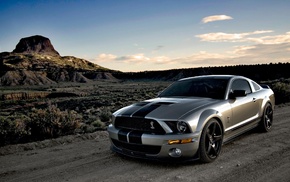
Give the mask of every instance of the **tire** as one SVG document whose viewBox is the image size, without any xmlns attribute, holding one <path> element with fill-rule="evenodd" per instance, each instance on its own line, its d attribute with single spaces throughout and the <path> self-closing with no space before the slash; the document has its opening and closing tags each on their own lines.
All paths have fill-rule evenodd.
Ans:
<svg viewBox="0 0 290 182">
<path fill-rule="evenodd" d="M 260 123 L 259 128 L 261 132 L 267 132 L 271 130 L 273 122 L 273 111 L 272 106 L 268 103 L 267 103 L 264 109 L 262 118 L 261 119 Z"/>
<path fill-rule="evenodd" d="M 223 138 L 223 131 L 220 123 L 215 119 L 212 119 L 208 121 L 208 122 L 205 126 L 202 131 L 199 147 L 199 151 L 200 161 L 205 163 L 209 163 L 214 161 L 219 155 L 221 151 Z"/>
</svg>

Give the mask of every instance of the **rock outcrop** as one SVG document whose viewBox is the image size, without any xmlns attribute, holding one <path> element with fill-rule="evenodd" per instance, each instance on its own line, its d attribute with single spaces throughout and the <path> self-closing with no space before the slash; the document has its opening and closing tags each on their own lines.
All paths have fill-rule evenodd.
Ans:
<svg viewBox="0 0 290 182">
<path fill-rule="evenodd" d="M 13 53 L 17 53 L 34 54 L 50 55 L 55 56 L 60 56 L 58 52 L 56 51 L 48 38 L 38 35 L 37 35 L 29 37 L 23 38 L 22 38 L 16 46 L 16 47 L 13 51 Z"/>
</svg>

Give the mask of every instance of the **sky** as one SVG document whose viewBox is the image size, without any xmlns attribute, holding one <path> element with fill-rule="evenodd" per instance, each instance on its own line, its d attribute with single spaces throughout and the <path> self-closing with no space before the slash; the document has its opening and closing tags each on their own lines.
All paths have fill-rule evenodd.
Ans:
<svg viewBox="0 0 290 182">
<path fill-rule="evenodd" d="M 73 56 L 85 59 L 104 67 L 125 72 L 131 72 L 188 68 L 221 66 L 247 64 L 258 64 L 283 62 L 290 62 L 290 0 L 162 0 L 24 0 L 20 1 L 10 0 L 0 0 L 0 52 L 12 52 L 21 38 L 38 35 L 49 38 L 55 49 L 63 56 Z"/>
</svg>

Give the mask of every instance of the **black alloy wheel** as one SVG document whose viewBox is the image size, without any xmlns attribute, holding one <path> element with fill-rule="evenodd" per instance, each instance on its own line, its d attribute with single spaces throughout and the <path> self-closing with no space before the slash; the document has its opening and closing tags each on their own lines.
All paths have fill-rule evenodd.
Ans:
<svg viewBox="0 0 290 182">
<path fill-rule="evenodd" d="M 223 133 L 222 128 L 219 122 L 215 119 L 211 119 L 205 126 L 203 129 L 201 136 L 200 145 L 200 151 L 199 149 L 200 155 L 200 159 L 201 161 L 206 163 L 213 162 L 219 155 L 221 151 L 223 138 Z"/>
<path fill-rule="evenodd" d="M 273 110 L 271 105 L 269 104 L 268 103 L 265 107 L 263 115 L 261 121 L 260 125 L 260 129 L 262 132 L 266 132 L 270 131 L 271 127 L 272 129 L 273 119 Z"/>
</svg>

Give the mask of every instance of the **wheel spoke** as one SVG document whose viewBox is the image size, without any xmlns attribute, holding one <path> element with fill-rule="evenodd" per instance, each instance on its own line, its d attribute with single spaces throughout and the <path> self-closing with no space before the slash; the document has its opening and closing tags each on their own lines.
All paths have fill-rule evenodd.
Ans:
<svg viewBox="0 0 290 182">
<path fill-rule="evenodd" d="M 212 157 L 213 156 L 216 157 L 218 152 L 217 151 L 217 147 L 212 147 L 213 151 L 212 149 L 213 153 Z"/>
<path fill-rule="evenodd" d="M 210 142 L 209 142 L 206 153 L 209 154 L 211 150 L 212 146 Z"/>
<path fill-rule="evenodd" d="M 271 118 L 270 120 L 269 117 L 266 121 L 267 128 L 270 128 L 272 124 Z"/>
<path fill-rule="evenodd" d="M 269 111 L 268 115 L 272 116 L 273 112 L 272 108 L 271 110 L 270 108 Z"/>
<path fill-rule="evenodd" d="M 213 144 L 209 144 L 209 145 L 206 152 L 209 157 L 214 158 L 218 155 L 218 150 L 217 146 L 216 146 Z"/>
<path fill-rule="evenodd" d="M 269 106 L 266 111 L 265 118 L 265 124 L 267 128 L 269 128 L 273 125 L 272 124 L 273 111 Z"/>
<path fill-rule="evenodd" d="M 220 135 L 215 135 L 213 138 L 214 143 L 215 143 L 221 140 L 222 138 L 222 136 Z"/>
<path fill-rule="evenodd" d="M 206 136 L 207 134 L 207 138 L 210 142 L 210 140 L 212 137 L 212 136 L 208 131 L 207 133 Z"/>
<path fill-rule="evenodd" d="M 216 130 L 216 123 L 211 124 L 213 125 L 212 131 L 211 132 L 212 137 L 213 136 Z"/>
<path fill-rule="evenodd" d="M 273 111 L 269 106 L 266 113 L 266 114 L 268 117 L 272 117 L 273 113 Z"/>
</svg>

